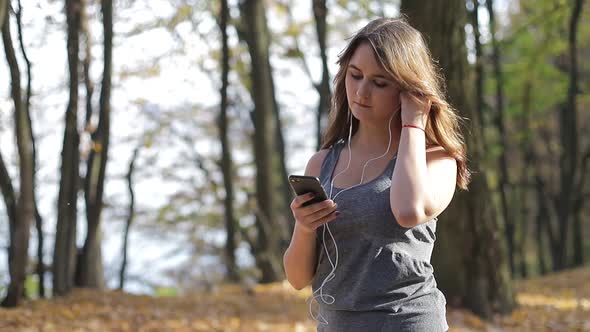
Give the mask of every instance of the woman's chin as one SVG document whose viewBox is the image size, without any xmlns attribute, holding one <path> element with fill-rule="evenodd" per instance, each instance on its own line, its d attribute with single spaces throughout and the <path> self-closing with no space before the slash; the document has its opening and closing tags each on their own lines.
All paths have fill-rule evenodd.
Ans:
<svg viewBox="0 0 590 332">
<path fill-rule="evenodd" d="M 390 118 L 384 119 L 381 117 L 374 113 L 373 109 L 369 108 L 362 108 L 358 107 L 356 108 L 352 108 L 352 113 L 354 117 L 358 120 L 362 122 L 373 123 L 377 124 L 380 123 L 388 122 Z"/>
<path fill-rule="evenodd" d="M 367 120 L 367 114 L 368 116 L 371 112 L 371 108 L 353 107 L 355 108 L 351 108 L 351 109 L 353 116 L 359 120 L 363 120 L 363 119 Z"/>
</svg>

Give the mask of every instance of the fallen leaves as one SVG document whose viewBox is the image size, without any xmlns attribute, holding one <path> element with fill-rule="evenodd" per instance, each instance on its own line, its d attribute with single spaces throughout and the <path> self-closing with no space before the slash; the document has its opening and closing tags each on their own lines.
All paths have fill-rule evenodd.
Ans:
<svg viewBox="0 0 590 332">
<path fill-rule="evenodd" d="M 222 286 L 211 292 L 190 294 L 172 297 L 155 297 L 135 295 L 114 291 L 101 292 L 87 289 L 76 289 L 70 296 L 48 300 L 27 301 L 19 309 L 0 309 L 0 331 L 29 332 L 95 331 L 114 332 L 132 331 L 147 332 L 172 331 L 243 331 L 302 332 L 315 331 L 315 323 L 310 319 L 306 301 L 311 294 L 310 288 L 297 292 L 286 282 L 264 285 L 259 285 L 249 288 L 233 285 Z M 514 282 L 519 307 L 507 316 L 497 316 L 491 321 L 484 321 L 464 309 L 448 308 L 448 320 L 452 331 L 590 331 L 590 267 L 562 272 L 545 277 Z"/>
</svg>

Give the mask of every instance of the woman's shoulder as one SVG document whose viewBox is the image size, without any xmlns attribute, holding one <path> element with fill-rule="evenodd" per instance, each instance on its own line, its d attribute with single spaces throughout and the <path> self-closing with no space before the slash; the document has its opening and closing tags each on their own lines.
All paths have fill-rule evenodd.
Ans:
<svg viewBox="0 0 590 332">
<path fill-rule="evenodd" d="M 307 164 L 305 172 L 305 175 L 319 177 L 320 175 L 321 168 L 324 161 L 330 150 L 330 148 L 325 148 L 327 149 L 322 149 L 314 153 L 310 158 Z"/>
</svg>

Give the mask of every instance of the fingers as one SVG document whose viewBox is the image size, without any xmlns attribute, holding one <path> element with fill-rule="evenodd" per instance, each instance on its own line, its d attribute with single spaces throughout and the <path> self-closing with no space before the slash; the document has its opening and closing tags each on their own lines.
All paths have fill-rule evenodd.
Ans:
<svg viewBox="0 0 590 332">
<path fill-rule="evenodd" d="M 313 204 L 316 206 L 311 206 L 308 208 L 316 208 L 320 207 L 319 209 L 306 211 L 304 211 L 309 213 L 304 216 L 307 218 L 311 220 L 320 220 L 326 217 L 335 212 L 336 212 L 337 206 L 333 201 L 329 200 L 330 201 L 319 202 L 321 203 Z M 314 212 L 309 212 L 309 211 L 313 211 Z"/>
<path fill-rule="evenodd" d="M 328 214 L 315 221 L 310 224 L 309 223 L 310 228 L 314 229 L 314 230 L 322 225 L 330 222 L 335 220 L 339 217 L 340 213 L 339 211 L 335 210 L 333 210 Z"/>
<path fill-rule="evenodd" d="M 304 207 L 303 204 L 314 198 L 312 196 L 307 194 L 298 196 L 293 200 L 291 207 L 293 214 L 298 225 L 309 231 L 315 231 L 316 228 L 322 225 L 337 219 L 340 213 L 336 210 L 338 206 L 331 200 L 327 200 L 309 205 Z"/>
<path fill-rule="evenodd" d="M 400 92 L 400 104 L 404 104 L 411 107 L 417 111 L 421 111 L 425 113 L 428 113 L 431 107 L 432 103 L 431 99 L 425 96 L 416 94 L 417 93 L 413 93 L 406 91 L 402 91 L 404 92 Z"/>
<path fill-rule="evenodd" d="M 331 200 L 326 200 L 305 206 L 304 204 L 314 199 L 315 195 L 313 193 L 309 193 L 303 195 L 297 196 L 293 201 L 291 205 L 292 210 L 296 209 L 300 210 L 299 215 L 302 216 L 307 216 L 317 212 L 323 209 L 334 206 L 335 203 Z"/>
<path fill-rule="evenodd" d="M 323 215 L 317 219 L 311 218 L 310 217 L 299 219 L 295 219 L 299 226 L 310 232 L 315 232 L 316 229 L 321 226 L 332 221 L 336 220 L 341 213 L 335 210 L 330 210 L 327 214 Z"/>
<path fill-rule="evenodd" d="M 311 199 L 315 198 L 315 194 L 313 193 L 307 193 L 307 194 L 296 196 L 294 200 L 292 201 L 291 205 L 291 209 L 299 208 L 303 206 L 303 204 L 307 202 L 313 200 Z"/>
<path fill-rule="evenodd" d="M 324 215 L 326 209 L 336 209 L 336 204 L 331 200 L 324 200 L 324 201 L 301 207 L 298 214 L 303 217 L 317 219 L 319 215 L 320 217 Z M 324 213 L 321 212 L 324 211 Z"/>
</svg>

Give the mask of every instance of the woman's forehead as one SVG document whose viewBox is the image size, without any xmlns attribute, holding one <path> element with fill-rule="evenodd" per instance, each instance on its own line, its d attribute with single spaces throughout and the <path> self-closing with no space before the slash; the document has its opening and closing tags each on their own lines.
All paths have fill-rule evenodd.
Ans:
<svg viewBox="0 0 590 332">
<path fill-rule="evenodd" d="M 378 60 L 376 55 L 370 43 L 364 42 L 359 44 L 353 53 L 350 59 L 348 66 L 356 69 L 373 76 L 381 76 L 384 78 L 391 79 L 390 75 L 386 71 Z"/>
</svg>

